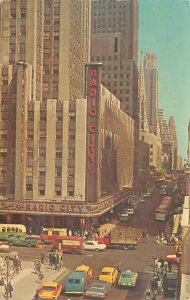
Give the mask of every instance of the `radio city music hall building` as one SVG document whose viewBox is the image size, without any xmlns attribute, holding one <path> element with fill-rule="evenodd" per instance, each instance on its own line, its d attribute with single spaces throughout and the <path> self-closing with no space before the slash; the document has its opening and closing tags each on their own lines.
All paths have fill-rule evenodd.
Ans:
<svg viewBox="0 0 190 300">
<path fill-rule="evenodd" d="M 0 216 L 1 222 L 14 223 L 22 223 L 32 227 L 37 233 L 41 226 L 72 226 L 72 224 L 85 224 L 95 222 L 113 209 L 128 197 L 134 180 L 134 146 L 137 141 L 134 121 L 120 109 L 120 101 L 101 85 L 101 66 L 97 64 L 86 66 L 86 78 L 84 70 L 84 63 L 89 62 L 91 1 L 87 0 L 72 1 L 68 0 L 53 1 L 41 0 L 5 0 L 0 5 L 0 160 Z M 84 96 L 84 85 L 86 85 L 86 91 Z"/>
<path fill-rule="evenodd" d="M 31 85 L 31 65 L 21 63 L 11 67 L 1 66 L 1 80 L 6 76 L 11 84 L 17 87 L 12 96 L 13 101 L 8 103 L 6 107 L 10 118 L 8 124 L 3 117 L 4 129 L 7 125 L 7 143 L 1 144 L 1 167 L 4 171 L 4 195 L 1 195 L 0 202 L 1 222 L 19 222 L 33 227 L 34 231 L 43 226 L 68 226 L 98 222 L 99 218 L 127 199 L 130 194 L 130 189 L 133 185 L 134 167 L 134 146 L 135 140 L 134 121 L 120 109 L 120 101 L 101 84 L 101 64 L 93 64 L 86 66 L 86 98 L 76 100 L 76 105 L 73 111 L 68 101 L 60 102 L 55 99 L 48 99 L 46 103 L 34 102 L 28 102 Z M 1 102 L 7 94 L 1 89 Z M 73 156 L 72 164 L 68 159 Z"/>
</svg>

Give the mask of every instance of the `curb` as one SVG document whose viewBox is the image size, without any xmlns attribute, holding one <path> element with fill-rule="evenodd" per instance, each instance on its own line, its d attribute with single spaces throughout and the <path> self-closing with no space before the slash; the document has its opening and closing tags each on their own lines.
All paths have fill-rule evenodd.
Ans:
<svg viewBox="0 0 190 300">
<path fill-rule="evenodd" d="M 65 267 L 65 269 L 62 274 L 57 277 L 52 281 L 55 282 L 59 282 L 62 278 L 63 277 L 67 276 L 69 274 L 70 270 L 68 267 Z"/>
</svg>

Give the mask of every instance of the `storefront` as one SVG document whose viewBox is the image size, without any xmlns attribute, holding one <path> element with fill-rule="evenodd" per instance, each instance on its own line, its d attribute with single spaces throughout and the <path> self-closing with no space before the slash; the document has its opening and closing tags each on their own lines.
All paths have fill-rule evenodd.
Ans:
<svg viewBox="0 0 190 300">
<path fill-rule="evenodd" d="M 39 233 L 42 227 L 78 227 L 87 228 L 92 225 L 100 223 L 105 222 L 118 212 L 118 207 L 122 207 L 126 202 L 127 204 L 132 191 L 129 189 L 121 192 L 114 195 L 109 196 L 97 203 L 87 204 L 79 202 L 74 202 L 72 203 L 64 201 L 63 202 L 53 201 L 48 202 L 42 201 L 25 201 L 21 202 L 17 201 L 1 201 L 0 206 L 1 216 L 0 214 L 1 223 L 20 223 L 26 225 L 27 229 L 31 227 L 34 233 Z"/>
</svg>

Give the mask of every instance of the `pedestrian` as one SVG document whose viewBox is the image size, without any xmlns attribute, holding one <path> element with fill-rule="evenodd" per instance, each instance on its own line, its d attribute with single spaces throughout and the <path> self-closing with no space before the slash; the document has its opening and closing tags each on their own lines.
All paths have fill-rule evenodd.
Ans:
<svg viewBox="0 0 190 300">
<path fill-rule="evenodd" d="M 44 264 L 45 262 L 45 254 L 44 250 L 40 253 L 41 263 Z"/>
<path fill-rule="evenodd" d="M 161 267 L 163 270 L 164 264 L 164 260 L 162 256 L 159 258 L 159 262 L 161 263 Z"/>
<path fill-rule="evenodd" d="M 159 244 L 160 242 L 160 237 L 158 233 L 156 236 L 156 243 Z"/>
<path fill-rule="evenodd" d="M 36 267 L 37 273 L 39 273 L 41 272 L 41 263 L 38 259 L 37 264 L 37 269 Z"/>
<path fill-rule="evenodd" d="M 5 291 L 5 285 L 4 280 L 2 277 L 0 280 L 0 295 L 3 295 Z"/>
<path fill-rule="evenodd" d="M 29 236 L 33 235 L 32 234 L 32 227 L 30 225 L 29 230 Z"/>
<path fill-rule="evenodd" d="M 21 270 L 22 270 L 22 264 L 21 259 L 19 253 L 17 256 L 17 261 L 18 269 Z"/>
<path fill-rule="evenodd" d="M 158 278 L 154 277 L 152 278 L 150 284 L 151 282 L 151 290 L 154 296 L 155 294 L 156 296 L 157 286 L 157 279 Z"/>
<path fill-rule="evenodd" d="M 168 263 L 166 259 L 164 262 L 164 273 L 167 274 L 168 268 Z"/>
<path fill-rule="evenodd" d="M 6 288 L 6 295 L 12 297 L 12 293 L 13 289 L 11 282 L 12 281 L 9 281 Z"/>
<path fill-rule="evenodd" d="M 172 271 L 172 262 L 170 261 L 168 261 L 168 272 L 171 273 Z"/>
<path fill-rule="evenodd" d="M 44 276 L 42 272 L 40 271 L 38 274 L 38 282 L 41 283 L 43 278 L 44 278 Z"/>
<path fill-rule="evenodd" d="M 49 265 L 52 266 L 53 264 L 53 254 L 51 250 L 49 253 Z"/>
<path fill-rule="evenodd" d="M 117 270 L 119 275 L 121 272 L 121 260 L 117 265 Z"/>
<path fill-rule="evenodd" d="M 41 266 L 40 262 L 36 257 L 34 264 L 34 272 L 37 274 L 40 270 Z"/>
</svg>

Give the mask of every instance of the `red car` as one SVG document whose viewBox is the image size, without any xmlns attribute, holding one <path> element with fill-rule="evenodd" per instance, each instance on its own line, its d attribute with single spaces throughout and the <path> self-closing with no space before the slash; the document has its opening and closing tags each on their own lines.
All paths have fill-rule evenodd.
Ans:
<svg viewBox="0 0 190 300">
<path fill-rule="evenodd" d="M 167 261 L 170 261 L 174 263 L 178 263 L 179 262 L 179 258 L 175 255 L 167 255 L 166 258 Z"/>
</svg>

